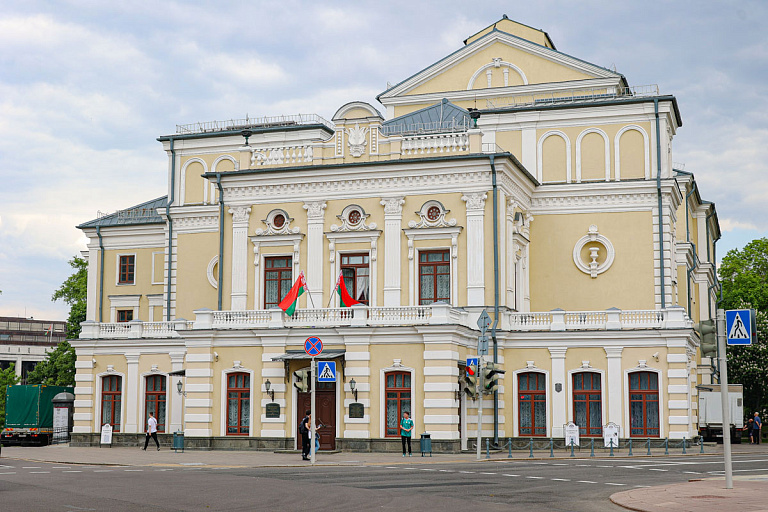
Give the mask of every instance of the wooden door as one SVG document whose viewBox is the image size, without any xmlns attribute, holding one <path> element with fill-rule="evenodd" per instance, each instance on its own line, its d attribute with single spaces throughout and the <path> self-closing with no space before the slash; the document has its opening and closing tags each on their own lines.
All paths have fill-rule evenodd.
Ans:
<svg viewBox="0 0 768 512">
<path fill-rule="evenodd" d="M 336 387 L 335 383 L 316 383 L 318 387 L 316 393 L 316 425 L 325 425 L 318 430 L 320 438 L 320 450 L 335 450 L 336 414 Z M 309 392 L 303 393 L 299 392 L 297 399 L 297 425 L 304 416 L 306 411 L 311 409 L 311 395 Z M 298 450 L 301 447 L 300 435 L 297 441 Z"/>
</svg>

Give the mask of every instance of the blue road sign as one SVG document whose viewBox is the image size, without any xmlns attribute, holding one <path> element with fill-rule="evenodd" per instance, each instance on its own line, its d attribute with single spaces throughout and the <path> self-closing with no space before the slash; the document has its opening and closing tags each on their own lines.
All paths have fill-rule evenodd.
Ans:
<svg viewBox="0 0 768 512">
<path fill-rule="evenodd" d="M 752 329 L 751 312 L 748 308 L 741 310 L 728 310 L 725 312 L 726 316 L 726 332 L 728 345 L 750 345 L 752 340 Z"/>
<path fill-rule="evenodd" d="M 307 338 L 304 345 L 305 352 L 312 357 L 317 356 L 321 354 L 323 349 L 323 344 L 319 337 L 312 336 Z"/>
<path fill-rule="evenodd" d="M 332 361 L 318 361 L 318 382 L 336 382 L 336 362 Z"/>
<path fill-rule="evenodd" d="M 478 363 L 478 358 L 476 357 L 468 357 L 466 361 L 466 366 L 473 367 L 477 367 Z"/>
</svg>

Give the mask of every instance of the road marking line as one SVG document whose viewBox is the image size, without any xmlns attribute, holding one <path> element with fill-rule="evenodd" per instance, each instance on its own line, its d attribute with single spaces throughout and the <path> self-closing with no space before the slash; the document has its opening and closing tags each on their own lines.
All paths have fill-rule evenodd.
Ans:
<svg viewBox="0 0 768 512">
<path fill-rule="evenodd" d="M 5 475 L 16 474 L 16 472 L 0 472 L 0 475 Z"/>
<path fill-rule="evenodd" d="M 470 471 L 459 471 L 459 473 L 466 474 L 473 474 L 476 472 Z"/>
<path fill-rule="evenodd" d="M 436 471 L 435 469 L 421 468 L 419 468 L 419 470 L 424 471 Z"/>
<path fill-rule="evenodd" d="M 169 468 L 165 468 L 163 469 L 156 469 L 153 471 L 161 471 L 163 472 L 168 471 L 172 471 L 174 470 Z M 225 469 L 223 468 L 213 468 L 216 469 Z"/>
<path fill-rule="evenodd" d="M 397 467 L 394 467 L 391 466 L 387 467 L 384 468 L 388 469 L 397 469 Z"/>
<path fill-rule="evenodd" d="M 569 464 L 563 463 L 554 463 L 551 465 L 558 466 L 566 466 Z"/>
<path fill-rule="evenodd" d="M 595 467 L 604 468 L 612 468 L 615 466 L 609 465 L 598 465 Z"/>
<path fill-rule="evenodd" d="M 448 470 L 442 469 L 437 471 L 444 472 L 456 472 L 453 470 Z"/>
<path fill-rule="evenodd" d="M 50 469 L 69 469 L 72 467 L 70 466 L 55 466 Z"/>
<path fill-rule="evenodd" d="M 552 481 L 560 481 L 567 482 L 571 481 L 570 479 L 556 478 L 551 478 Z"/>
<path fill-rule="evenodd" d="M 595 484 L 598 482 L 590 481 L 577 481 L 577 483 L 582 483 Z"/>
<path fill-rule="evenodd" d="M 701 474 L 700 472 L 690 471 L 683 471 L 684 474 Z"/>
<path fill-rule="evenodd" d="M 667 472 L 669 471 L 665 469 L 655 468 L 649 468 L 649 471 L 654 471 Z"/>
<path fill-rule="evenodd" d="M 528 476 L 525 478 L 530 479 L 543 479 L 543 477 L 537 476 Z"/>
<path fill-rule="evenodd" d="M 128 472 L 143 472 L 143 470 L 141 469 L 126 469 L 123 471 Z"/>
<path fill-rule="evenodd" d="M 111 472 L 114 470 L 93 470 L 93 472 Z"/>
<path fill-rule="evenodd" d="M 497 473 L 486 472 L 482 472 L 479 474 L 486 475 L 496 475 Z"/>
<path fill-rule="evenodd" d="M 643 485 L 636 485 L 633 487 L 640 488 L 647 488 L 651 486 Z"/>
<path fill-rule="evenodd" d="M 78 470 L 65 470 L 64 473 L 82 473 L 82 471 Z"/>
<path fill-rule="evenodd" d="M 574 466 L 578 467 L 591 467 L 591 465 L 589 464 L 578 464 Z"/>
<path fill-rule="evenodd" d="M 618 483 L 605 482 L 605 485 L 621 486 L 625 486 L 628 484 Z"/>
<path fill-rule="evenodd" d="M 31 471 L 30 474 L 48 474 L 51 472 L 47 471 Z"/>
<path fill-rule="evenodd" d="M 518 477 L 521 475 L 513 474 L 503 474 L 503 476 L 514 477 Z"/>
<path fill-rule="evenodd" d="M 22 467 L 22 469 L 41 469 L 41 467 Z"/>
</svg>

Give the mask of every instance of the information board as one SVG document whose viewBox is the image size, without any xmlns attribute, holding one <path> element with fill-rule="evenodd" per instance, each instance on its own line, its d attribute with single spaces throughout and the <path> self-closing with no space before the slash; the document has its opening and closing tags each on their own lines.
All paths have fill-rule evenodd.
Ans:
<svg viewBox="0 0 768 512">
<path fill-rule="evenodd" d="M 112 441 L 112 437 L 113 429 L 110 424 L 104 424 L 101 430 L 101 434 L 100 443 L 101 444 L 111 445 Z"/>
<path fill-rule="evenodd" d="M 613 422 L 609 422 L 603 429 L 604 445 L 607 449 L 613 446 L 613 448 L 619 448 L 619 426 Z"/>
<path fill-rule="evenodd" d="M 565 438 L 566 448 L 571 446 L 571 442 L 574 446 L 580 446 L 579 433 L 579 426 L 573 423 L 574 422 L 570 422 L 564 426 L 565 430 Z"/>
</svg>

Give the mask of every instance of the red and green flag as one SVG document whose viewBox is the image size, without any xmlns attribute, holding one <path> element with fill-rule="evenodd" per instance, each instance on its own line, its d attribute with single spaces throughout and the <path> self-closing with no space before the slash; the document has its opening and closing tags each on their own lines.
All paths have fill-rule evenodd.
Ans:
<svg viewBox="0 0 768 512">
<path fill-rule="evenodd" d="M 299 275 L 295 283 L 283 299 L 278 305 L 287 315 L 292 316 L 297 308 L 298 302 L 298 298 L 306 291 L 306 283 L 304 275 L 302 270 Z"/>
<path fill-rule="evenodd" d="M 336 290 L 339 296 L 340 304 L 343 307 L 350 307 L 357 304 L 363 304 L 351 297 L 347 290 L 342 274 L 340 272 L 336 285 Z"/>
</svg>

